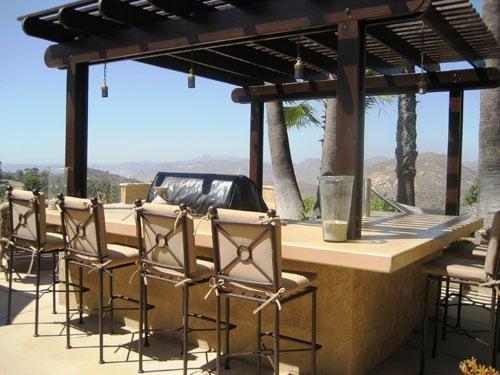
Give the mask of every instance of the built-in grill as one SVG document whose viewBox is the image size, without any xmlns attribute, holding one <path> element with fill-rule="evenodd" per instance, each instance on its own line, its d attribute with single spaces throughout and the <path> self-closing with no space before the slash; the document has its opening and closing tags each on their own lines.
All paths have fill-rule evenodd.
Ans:
<svg viewBox="0 0 500 375">
<path fill-rule="evenodd" d="M 261 193 L 254 182 L 244 175 L 225 175 L 215 174 L 193 173 L 160 172 L 155 176 L 148 193 L 148 202 L 151 202 L 155 196 L 155 189 L 158 187 L 165 187 L 167 194 L 167 200 L 169 204 L 177 205 L 183 203 L 195 211 L 196 214 L 205 214 L 210 206 L 251 211 L 265 212 L 267 208 Z"/>
</svg>

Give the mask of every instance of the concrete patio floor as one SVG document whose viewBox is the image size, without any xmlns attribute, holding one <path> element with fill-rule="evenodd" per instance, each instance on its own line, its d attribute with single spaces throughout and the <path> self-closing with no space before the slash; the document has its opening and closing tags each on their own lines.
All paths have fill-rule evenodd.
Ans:
<svg viewBox="0 0 500 375">
<path fill-rule="evenodd" d="M 13 301 L 13 324 L 6 326 L 7 285 L 3 273 L 0 277 L 0 374 L 94 374 L 135 374 L 137 370 L 137 333 L 116 327 L 114 335 L 105 334 L 105 364 L 98 365 L 98 350 L 97 319 L 87 316 L 82 326 L 73 319 L 72 342 L 73 349 L 69 350 L 65 348 L 64 316 L 62 307 L 58 306 L 58 314 L 53 316 L 50 294 L 45 294 L 40 300 L 40 337 L 33 337 L 34 303 L 33 294 L 24 292 L 15 293 Z M 450 332 L 446 341 L 438 340 L 438 358 L 430 359 L 430 351 L 428 350 L 427 374 L 458 374 L 458 362 L 474 355 L 483 364 L 486 360 L 486 347 L 466 337 Z M 181 374 L 182 360 L 179 341 L 160 335 L 152 335 L 150 348 L 146 348 L 144 368 L 146 373 Z M 400 348 L 369 374 L 375 375 L 418 374 L 419 364 L 420 332 L 417 328 Z M 214 374 L 214 353 L 201 346 L 190 346 L 189 359 L 189 374 Z M 463 310 L 462 327 L 479 331 L 487 329 L 488 315 L 484 310 L 467 306 Z M 255 364 L 234 359 L 226 374 L 255 374 Z M 15 288 L 24 291 L 33 289 L 34 276 L 23 280 L 15 280 Z M 49 281 L 48 271 L 43 271 L 42 283 L 45 288 Z M 455 323 L 455 309 L 450 309 L 450 323 Z M 283 368 L 282 374 L 297 374 L 292 369 Z M 431 347 L 432 335 L 430 331 L 427 347 Z M 483 339 L 487 338 L 486 332 L 479 332 Z M 262 374 L 272 373 L 268 367 Z M 336 374 L 334 367 L 331 374 Z M 105 329 L 109 326 L 105 322 Z"/>
</svg>

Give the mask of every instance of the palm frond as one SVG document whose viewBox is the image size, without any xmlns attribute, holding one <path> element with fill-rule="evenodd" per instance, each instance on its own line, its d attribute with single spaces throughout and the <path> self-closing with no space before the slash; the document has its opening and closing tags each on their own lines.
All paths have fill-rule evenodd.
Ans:
<svg viewBox="0 0 500 375">
<path fill-rule="evenodd" d="M 290 104 L 283 106 L 284 111 L 286 126 L 289 129 L 301 129 L 312 125 L 315 126 L 320 126 L 321 122 L 318 117 L 314 108 L 313 105 L 306 101 L 302 101 L 297 104 L 294 102 L 286 102 Z"/>
</svg>

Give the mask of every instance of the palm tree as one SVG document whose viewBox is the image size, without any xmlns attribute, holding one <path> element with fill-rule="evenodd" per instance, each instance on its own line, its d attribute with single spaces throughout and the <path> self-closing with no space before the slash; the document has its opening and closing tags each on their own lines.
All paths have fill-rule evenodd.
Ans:
<svg viewBox="0 0 500 375">
<path fill-rule="evenodd" d="M 479 138 L 479 167 L 478 171 L 479 183 L 479 213 L 485 220 L 485 226 L 491 225 L 493 214 L 496 210 L 500 209 L 500 179 L 500 128 L 499 124 L 500 112 L 500 88 L 481 90 L 481 100 Z M 500 40 L 500 2 L 497 0 L 483 0 L 483 18 L 486 25 L 492 33 L 496 40 Z M 500 59 L 494 59 L 489 64 L 494 67 L 500 68 Z"/>
<path fill-rule="evenodd" d="M 268 102 L 266 105 L 268 124 L 268 133 L 270 152 L 274 178 L 274 183 L 277 211 L 282 218 L 293 219 L 299 220 L 304 208 L 292 161 L 286 124 L 285 117 L 285 113 L 282 102 Z M 288 117 L 296 121 L 295 125 L 304 124 L 303 116 L 293 115 L 288 109 Z M 295 112 L 300 111 L 296 109 Z"/>
<path fill-rule="evenodd" d="M 418 154 L 416 150 L 416 140 L 417 136 L 416 129 L 416 97 L 414 93 L 406 93 L 398 95 L 398 115 L 397 132 L 396 141 L 397 139 L 396 156 L 396 171 L 398 183 L 397 186 L 397 202 L 409 205 L 415 206 L 415 188 L 414 183 L 416 172 L 416 161 Z M 415 73 L 415 66 L 407 66 L 402 68 L 402 73 Z"/>
</svg>

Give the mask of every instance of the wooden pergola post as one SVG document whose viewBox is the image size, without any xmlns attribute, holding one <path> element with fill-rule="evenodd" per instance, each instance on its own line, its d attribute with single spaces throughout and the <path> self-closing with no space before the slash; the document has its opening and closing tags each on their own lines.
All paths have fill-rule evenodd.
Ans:
<svg viewBox="0 0 500 375">
<path fill-rule="evenodd" d="M 463 90 L 451 90 L 449 94 L 449 115 L 448 138 L 447 165 L 446 194 L 446 206 L 445 211 L 446 215 L 459 215 L 460 205 L 461 172 L 462 166 L 462 150 L 463 128 L 463 106 L 464 94 Z"/>
<path fill-rule="evenodd" d="M 264 125 L 264 102 L 252 102 L 251 105 L 250 128 L 250 151 L 249 176 L 256 184 L 259 190 L 262 191 L 263 181 L 263 147 Z"/>
<path fill-rule="evenodd" d="M 68 169 L 67 194 L 71 196 L 82 197 L 86 197 L 87 193 L 87 154 L 88 132 L 88 75 L 89 73 L 88 64 L 70 64 L 67 69 L 67 81 L 66 122 L 66 136 L 65 159 L 65 165 Z"/>
<path fill-rule="evenodd" d="M 364 79 L 365 71 L 365 26 L 356 19 L 339 23 L 338 28 L 338 63 L 337 80 L 338 84 L 337 93 L 337 129 L 335 165 L 335 175 L 349 175 L 354 176 L 354 186 L 348 234 L 349 239 L 361 238 L 362 198 L 363 178 L 364 140 L 364 120 L 365 98 Z"/>
</svg>

